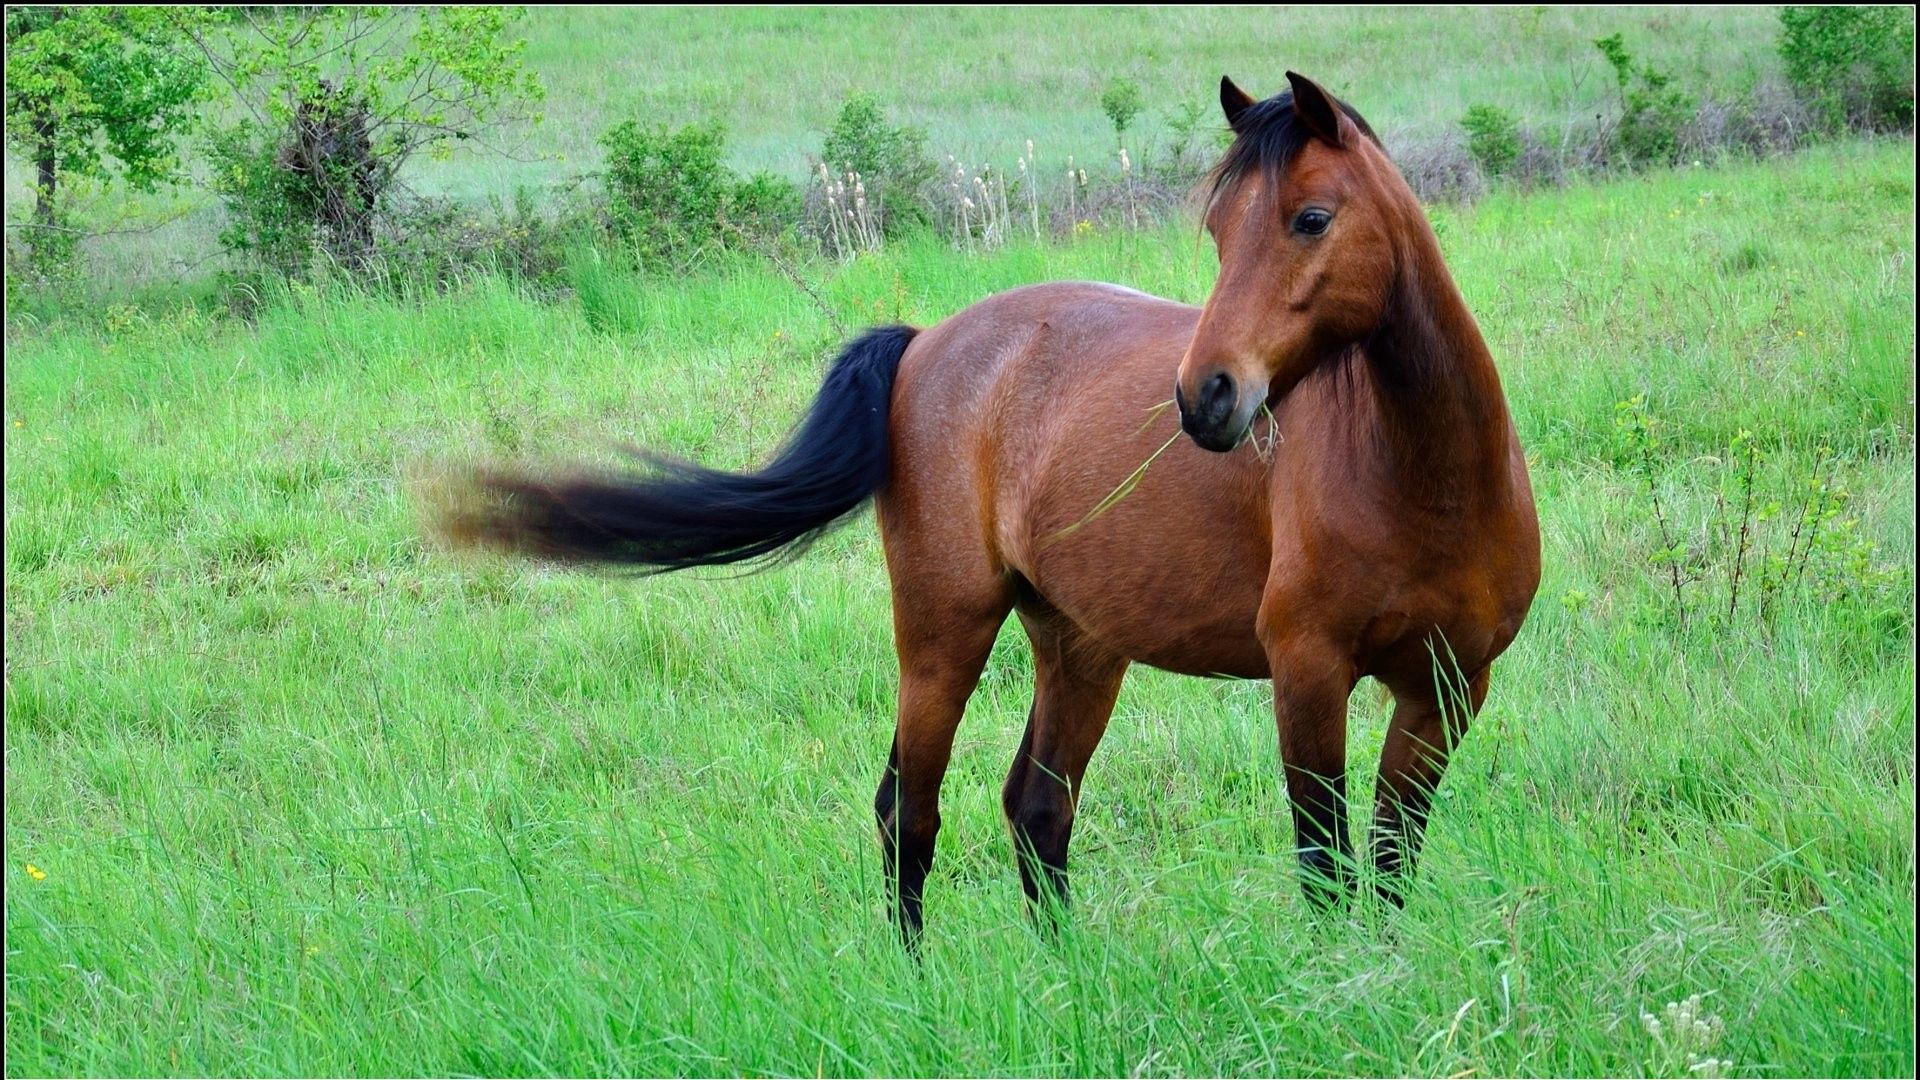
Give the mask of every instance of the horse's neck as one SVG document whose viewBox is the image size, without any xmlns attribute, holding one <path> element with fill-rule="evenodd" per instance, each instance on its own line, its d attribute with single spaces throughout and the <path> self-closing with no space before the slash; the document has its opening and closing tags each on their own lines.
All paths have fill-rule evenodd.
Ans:
<svg viewBox="0 0 1920 1080">
<path fill-rule="evenodd" d="M 1409 498 L 1434 505 L 1467 506 L 1506 498 L 1510 484 L 1511 422 L 1497 372 L 1481 334 L 1440 257 L 1436 242 L 1421 220 L 1423 235 L 1396 275 L 1395 292 L 1380 330 L 1362 345 L 1372 388 L 1371 404 L 1376 414 L 1371 448 Z"/>
</svg>

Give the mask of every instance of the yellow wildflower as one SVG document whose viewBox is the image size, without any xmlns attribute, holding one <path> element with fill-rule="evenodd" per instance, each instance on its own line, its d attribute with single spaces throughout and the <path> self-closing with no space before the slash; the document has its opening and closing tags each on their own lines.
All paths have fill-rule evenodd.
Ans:
<svg viewBox="0 0 1920 1080">
<path fill-rule="evenodd" d="M 47 876 L 45 872 L 31 863 L 25 864 L 25 871 L 29 877 L 36 881 L 44 880 Z"/>
</svg>

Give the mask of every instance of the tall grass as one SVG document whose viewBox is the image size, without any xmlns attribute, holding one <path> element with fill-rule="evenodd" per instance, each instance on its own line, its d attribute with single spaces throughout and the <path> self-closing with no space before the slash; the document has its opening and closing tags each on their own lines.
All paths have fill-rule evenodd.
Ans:
<svg viewBox="0 0 1920 1080">
<path fill-rule="evenodd" d="M 444 456 L 602 453 L 627 440 L 737 467 L 770 450 L 813 388 L 839 322 L 933 321 L 995 290 L 1037 280 L 1096 277 L 1197 301 L 1214 268 L 1190 225 L 960 257 L 936 237 L 816 269 L 818 302 L 773 269 L 746 259 L 685 280 L 641 280 L 583 256 L 567 303 L 547 303 L 494 276 L 415 301 L 319 288 L 268 296 L 251 324 L 161 308 L 15 331 L 5 372 L 7 1073 L 1171 1073 L 1673 1074 L 1688 1063 L 1639 1019 L 1696 995 L 1723 1032 L 1704 1052 L 1738 1075 L 1911 1074 L 1914 1068 L 1914 148 L 1853 142 L 1769 165 L 1692 170 L 1434 211 L 1444 250 L 1493 347 L 1534 465 L 1547 554 L 1542 593 L 1440 795 L 1427 860 L 1404 913 L 1314 917 L 1298 898 L 1266 685 L 1133 673 L 1090 777 L 1075 842 L 1075 927 L 1056 943 L 1028 929 L 997 798 L 1030 696 L 1032 664 L 1015 628 L 1004 633 L 962 729 L 947 787 L 924 961 L 904 958 L 887 923 L 870 816 L 894 699 L 885 574 L 869 523 L 833 534 L 798 565 L 759 577 L 622 580 L 439 557 L 418 541 L 400 487 L 413 464 Z M 1881 577 L 1846 598 L 1792 591 L 1771 624 L 1673 619 L 1640 455 L 1622 446 L 1615 404 L 1636 397 L 1663 426 L 1649 452 L 1666 513 L 1686 530 L 1714 515 L 1728 445 L 1744 428 L 1784 477 L 1826 455 Z M 1381 700 L 1357 694 L 1349 740 L 1360 798 L 1387 719 Z"/>
</svg>

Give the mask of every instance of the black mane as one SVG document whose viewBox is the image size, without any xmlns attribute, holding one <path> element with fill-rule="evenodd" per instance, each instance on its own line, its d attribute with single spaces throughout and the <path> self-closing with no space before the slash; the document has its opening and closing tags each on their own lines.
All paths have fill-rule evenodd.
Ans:
<svg viewBox="0 0 1920 1080">
<path fill-rule="evenodd" d="M 1293 105 L 1293 93 L 1291 89 L 1249 106 L 1241 116 L 1237 136 L 1211 174 L 1207 207 L 1211 207 L 1234 182 L 1251 170 L 1270 177 L 1283 174 L 1293 156 L 1314 137 L 1310 129 L 1300 121 Z M 1349 105 L 1336 99 L 1337 105 L 1365 136 L 1384 151 L 1383 144 L 1364 118 Z"/>
</svg>

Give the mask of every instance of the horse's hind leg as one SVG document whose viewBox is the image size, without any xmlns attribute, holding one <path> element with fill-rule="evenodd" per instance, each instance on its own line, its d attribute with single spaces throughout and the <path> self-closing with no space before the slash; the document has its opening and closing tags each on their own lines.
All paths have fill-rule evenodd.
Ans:
<svg viewBox="0 0 1920 1080">
<path fill-rule="evenodd" d="M 1107 726 L 1128 662 L 1085 639 L 1057 613 L 1030 612 L 1024 604 L 1020 613 L 1035 651 L 1036 691 L 1026 731 L 1003 790 L 1003 807 L 1014 842 L 1025 893 L 1037 916 L 1049 916 L 1067 901 L 1066 857 L 1085 770 Z"/>
<path fill-rule="evenodd" d="M 1420 850 L 1434 794 L 1443 777 L 1451 753 L 1488 694 L 1490 668 L 1485 668 L 1460 684 L 1413 688 L 1395 687 L 1396 705 L 1382 750 L 1370 842 L 1370 858 L 1376 874 L 1376 889 L 1381 897 L 1398 907 Z"/>
<path fill-rule="evenodd" d="M 875 801 L 884 864 L 899 930 L 908 946 L 916 944 L 922 927 L 922 890 L 933 861 L 940 818 L 938 799 L 956 731 L 1002 622 L 1012 605 L 1011 587 L 997 576 L 958 574 L 947 560 L 913 559 L 889 536 L 889 567 L 893 574 L 895 638 L 900 667 L 897 720 L 892 749 Z"/>
</svg>

